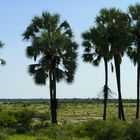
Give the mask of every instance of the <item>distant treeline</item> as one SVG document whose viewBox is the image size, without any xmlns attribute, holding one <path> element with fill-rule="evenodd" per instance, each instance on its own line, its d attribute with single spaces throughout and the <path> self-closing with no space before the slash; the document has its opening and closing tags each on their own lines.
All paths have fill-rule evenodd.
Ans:
<svg viewBox="0 0 140 140">
<path fill-rule="evenodd" d="M 0 99 L 0 103 L 7 103 L 11 104 L 9 103 L 13 104 L 14 102 L 14 104 L 23 103 L 40 103 L 40 104 L 44 103 L 48 103 L 51 101 L 48 99 L 44 99 L 44 98 L 42 99 Z M 73 98 L 67 99 L 69 98 L 64 98 L 62 99 L 58 99 L 58 102 L 61 103 L 103 103 L 103 99 L 93 98 L 87 98 L 83 99 L 79 98 Z M 126 103 L 135 103 L 136 101 L 136 99 L 123 99 L 123 102 Z M 108 99 L 108 103 L 117 103 L 117 99 Z"/>
</svg>

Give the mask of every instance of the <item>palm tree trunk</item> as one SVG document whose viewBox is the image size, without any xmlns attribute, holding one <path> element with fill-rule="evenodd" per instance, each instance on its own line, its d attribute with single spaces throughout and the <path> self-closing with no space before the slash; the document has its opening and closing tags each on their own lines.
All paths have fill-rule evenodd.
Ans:
<svg viewBox="0 0 140 140">
<path fill-rule="evenodd" d="M 55 73 L 53 73 L 53 88 L 54 92 L 53 103 L 53 109 L 54 123 L 58 124 L 57 123 L 57 105 L 56 92 L 56 80 Z"/>
<path fill-rule="evenodd" d="M 50 89 L 50 101 L 51 115 L 51 122 L 52 124 L 57 123 L 56 114 L 56 112 L 55 109 L 56 111 L 55 106 L 54 93 L 54 88 L 53 79 L 53 75 L 51 71 L 49 73 Z"/>
<path fill-rule="evenodd" d="M 49 78 L 50 86 L 50 101 L 51 115 L 51 121 L 53 124 L 53 92 L 52 79 L 52 72 L 50 70 L 49 74 Z"/>
<path fill-rule="evenodd" d="M 104 93 L 104 107 L 103 116 L 103 120 L 106 120 L 107 104 L 108 94 L 108 66 L 107 61 L 108 60 L 104 59 L 105 69 L 105 80 Z"/>
<path fill-rule="evenodd" d="M 116 59 L 117 58 L 114 58 L 115 63 L 116 77 L 117 81 L 118 95 L 118 118 L 124 120 L 125 120 L 125 117 L 124 112 L 122 99 L 121 92 L 121 85 L 120 72 L 120 63 L 119 65 Z"/>
<path fill-rule="evenodd" d="M 140 64 L 138 62 L 137 69 L 137 102 L 136 115 L 136 119 L 140 118 L 139 117 L 139 91 L 140 77 Z"/>
</svg>

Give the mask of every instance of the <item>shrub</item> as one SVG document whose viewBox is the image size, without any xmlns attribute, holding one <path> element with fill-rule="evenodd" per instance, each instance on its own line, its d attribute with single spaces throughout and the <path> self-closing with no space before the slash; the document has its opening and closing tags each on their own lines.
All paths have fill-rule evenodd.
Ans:
<svg viewBox="0 0 140 140">
<path fill-rule="evenodd" d="M 126 136 L 131 140 L 140 140 L 140 121 L 136 120 L 134 121 L 130 124 L 128 126 L 126 132 Z"/>
<path fill-rule="evenodd" d="M 34 115 L 34 112 L 26 109 L 23 110 L 15 113 L 15 117 L 17 121 L 17 124 L 16 122 L 15 127 L 17 131 L 17 133 L 25 133 L 29 131 L 31 129 L 32 125 L 32 119 Z"/>
<path fill-rule="evenodd" d="M 94 121 L 90 121 L 83 123 L 82 124 L 77 126 L 74 131 L 75 135 L 76 136 L 80 138 L 87 137 L 89 137 L 96 140 L 116 140 L 114 139 L 119 140 L 117 139 L 122 140 L 120 139 L 124 140 L 125 137 L 126 123 L 125 123 L 121 121 L 106 121 L 106 122 L 101 120 L 98 120 Z"/>
<path fill-rule="evenodd" d="M 1 111 L 0 114 L 0 125 L 1 127 L 5 127 L 5 128 L 10 126 L 11 124 L 16 122 L 16 120 L 13 113 L 9 112 L 7 112 Z"/>
<path fill-rule="evenodd" d="M 35 118 L 39 120 L 40 122 L 40 127 L 43 127 L 41 128 L 46 127 L 48 126 L 47 121 L 51 120 L 50 119 L 50 116 L 48 112 L 42 112 L 44 113 L 36 112 L 35 114 Z M 38 126 L 39 126 L 39 125 L 38 124 Z"/>
<path fill-rule="evenodd" d="M 126 123 L 123 122 L 118 120 L 119 121 L 111 121 L 103 122 L 103 123 L 100 128 L 100 129 L 97 130 L 95 134 L 95 140 L 123 140 L 125 139 Z"/>
<path fill-rule="evenodd" d="M 9 135 L 3 134 L 5 133 L 0 133 L 0 140 L 7 140 L 8 136 Z"/>
</svg>

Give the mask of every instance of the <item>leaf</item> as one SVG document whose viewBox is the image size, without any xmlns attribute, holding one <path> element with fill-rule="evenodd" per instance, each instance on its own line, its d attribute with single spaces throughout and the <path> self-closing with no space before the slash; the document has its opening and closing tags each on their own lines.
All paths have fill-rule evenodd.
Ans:
<svg viewBox="0 0 140 140">
<path fill-rule="evenodd" d="M 4 45 L 0 40 L 0 47 L 1 49 Z"/>
<path fill-rule="evenodd" d="M 111 61 L 111 71 L 114 72 L 114 67 Z"/>
<path fill-rule="evenodd" d="M 6 63 L 7 62 L 3 59 L 0 59 L 1 63 L 1 65 L 5 65 Z"/>
<path fill-rule="evenodd" d="M 58 82 L 64 79 L 69 82 L 71 81 L 72 82 L 73 81 L 76 68 L 77 64 L 76 62 L 77 60 L 77 51 L 78 45 L 73 39 L 73 33 L 67 21 L 61 22 L 60 23 L 60 18 L 58 14 L 51 15 L 51 14 L 47 12 L 43 12 L 41 17 L 40 15 L 40 17 L 37 16 L 33 18 L 31 23 L 23 34 L 24 39 L 31 42 L 31 45 L 26 47 L 26 56 L 31 59 L 35 61 L 37 64 L 33 64 L 29 66 L 29 70 L 28 70 L 37 85 L 45 85 L 49 74 L 49 71 L 54 72 L 56 76 L 56 78 Z M 64 72 L 67 71 L 68 73 Z"/>
<path fill-rule="evenodd" d="M 70 28 L 70 27 L 67 21 L 65 20 L 66 21 L 62 22 L 59 28 L 66 28 L 64 29 Z"/>
</svg>

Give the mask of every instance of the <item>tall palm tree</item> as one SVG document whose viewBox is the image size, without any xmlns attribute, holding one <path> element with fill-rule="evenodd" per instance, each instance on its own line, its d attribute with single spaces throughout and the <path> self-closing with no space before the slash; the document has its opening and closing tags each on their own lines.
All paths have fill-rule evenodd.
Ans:
<svg viewBox="0 0 140 140">
<path fill-rule="evenodd" d="M 1 65 L 5 65 L 6 63 L 6 61 L 5 60 L 0 58 Z M 4 45 L 0 40 L 0 47 L 1 49 Z"/>
<path fill-rule="evenodd" d="M 33 18 L 31 23 L 23 34 L 24 40 L 30 41 L 32 43 L 27 47 L 26 52 L 26 54 L 28 58 L 35 59 L 33 60 L 38 62 L 37 63 L 29 65 L 29 72 L 37 85 L 44 85 L 46 84 L 46 80 L 49 79 L 50 88 L 51 116 L 51 122 L 53 123 L 57 123 L 57 108 L 56 89 L 56 82 L 60 82 L 63 78 L 66 82 L 71 83 L 73 82 L 76 68 L 77 64 L 76 62 L 77 58 L 77 49 L 78 45 L 74 42 L 73 38 L 73 34 L 71 29 L 70 26 L 67 21 L 61 22 L 60 21 L 60 16 L 57 14 L 51 15 L 51 14 L 47 12 L 43 12 L 41 17 L 37 16 Z"/>
<path fill-rule="evenodd" d="M 137 64 L 137 100 L 136 115 L 136 119 L 140 118 L 139 117 L 139 106 L 140 102 L 139 104 L 140 88 L 139 90 L 140 86 L 140 4 L 136 4 L 135 6 L 129 6 L 129 10 L 128 12 L 131 20 L 132 28 L 132 37 L 133 41 L 132 45 L 133 43 L 132 47 L 129 47 L 128 51 L 128 55 L 132 61 L 133 61 L 136 66 Z"/>
<path fill-rule="evenodd" d="M 97 27 L 93 27 L 88 31 L 82 34 L 83 40 L 83 44 L 82 44 L 84 48 L 83 59 L 86 62 L 92 63 L 94 66 L 99 65 L 101 58 L 103 58 L 105 67 L 105 83 L 103 91 L 104 95 L 104 105 L 103 116 L 103 120 L 106 120 L 107 101 L 108 97 L 108 64 L 109 48 L 108 41 L 105 35 L 106 31 L 104 27 L 104 26 L 97 25 Z"/>
<path fill-rule="evenodd" d="M 110 58 L 114 58 L 114 62 L 115 66 L 116 76 L 118 92 L 118 105 L 119 103 L 118 110 L 118 115 L 119 119 L 121 119 L 125 120 L 125 118 L 123 106 L 121 90 L 121 82 L 120 67 L 122 59 L 122 57 L 124 54 L 128 46 L 130 46 L 131 42 L 130 35 L 130 27 L 131 27 L 130 23 L 130 19 L 129 19 L 127 14 L 119 10 L 119 9 L 112 8 L 110 9 L 102 9 L 96 19 L 96 22 L 102 26 L 104 26 L 106 29 L 106 36 L 108 40 L 109 46 L 109 56 Z"/>
</svg>

